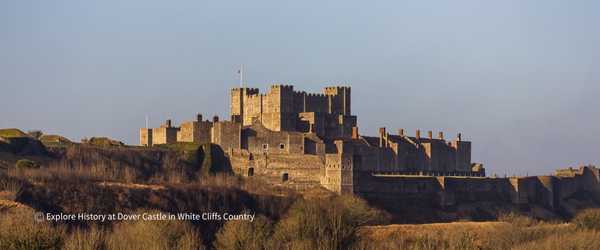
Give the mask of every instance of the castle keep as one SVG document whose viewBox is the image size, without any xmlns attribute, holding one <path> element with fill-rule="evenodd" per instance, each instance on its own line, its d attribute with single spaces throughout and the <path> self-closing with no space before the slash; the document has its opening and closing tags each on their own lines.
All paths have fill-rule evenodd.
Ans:
<svg viewBox="0 0 600 250">
<path fill-rule="evenodd" d="M 168 120 L 159 128 L 144 128 L 140 130 L 140 144 L 146 146 L 179 142 L 212 143 L 220 145 L 230 158 L 234 169 L 238 174 L 259 176 L 275 181 L 284 181 L 302 186 L 320 185 L 332 191 L 340 193 L 354 193 L 363 176 L 369 176 L 377 174 L 419 176 L 485 176 L 483 166 L 471 163 L 471 143 L 463 140 L 460 134 L 455 139 L 445 140 L 443 132 L 438 132 L 435 137 L 431 130 L 424 137 L 418 129 L 413 136 L 409 136 L 403 129 L 398 129 L 396 133 L 390 133 L 384 128 L 380 128 L 376 136 L 365 136 L 358 133 L 357 117 L 351 114 L 351 87 L 325 87 L 322 93 L 309 93 L 294 90 L 294 86 L 284 85 L 272 85 L 267 93 L 262 94 L 255 88 L 231 88 L 230 119 L 222 121 L 216 116 L 211 120 L 203 120 L 202 115 L 198 115 L 194 121 L 184 122 L 177 128 Z"/>
</svg>

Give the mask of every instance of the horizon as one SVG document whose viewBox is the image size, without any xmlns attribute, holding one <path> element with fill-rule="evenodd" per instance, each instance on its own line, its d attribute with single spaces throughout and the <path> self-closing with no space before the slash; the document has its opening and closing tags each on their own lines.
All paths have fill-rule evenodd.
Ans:
<svg viewBox="0 0 600 250">
<path fill-rule="evenodd" d="M 347 85 L 352 87 L 352 113 L 357 116 L 361 135 L 376 135 L 378 127 L 385 127 L 391 132 L 403 127 L 411 136 L 416 129 L 442 131 L 451 139 L 459 132 L 473 144 L 472 160 L 484 164 L 489 176 L 549 174 L 558 168 L 598 163 L 596 142 L 600 136 L 600 109 L 595 107 L 600 90 L 598 66 L 600 58 L 600 34 L 594 26 L 600 19 L 594 12 L 600 2 L 566 3 L 560 1 L 483 3 L 472 1 L 461 3 L 403 3 L 307 2 L 288 5 L 274 1 L 266 3 L 188 3 L 175 5 L 150 1 L 85 3 L 58 1 L 49 3 L 0 2 L 0 34 L 8 39 L 0 42 L 0 81 L 5 90 L 0 93 L 0 128 L 18 128 L 24 131 L 38 129 L 48 134 L 59 134 L 75 141 L 85 137 L 105 136 L 134 145 L 138 144 L 138 129 L 145 126 L 145 117 L 150 116 L 150 127 L 156 127 L 168 118 L 176 124 L 193 119 L 197 112 L 211 118 L 215 114 L 225 118 L 229 113 L 229 90 L 239 84 L 237 71 L 243 63 L 246 86 L 259 88 L 263 94 L 274 81 L 294 85 L 295 90 L 320 93 L 322 88 L 331 85 Z"/>
</svg>

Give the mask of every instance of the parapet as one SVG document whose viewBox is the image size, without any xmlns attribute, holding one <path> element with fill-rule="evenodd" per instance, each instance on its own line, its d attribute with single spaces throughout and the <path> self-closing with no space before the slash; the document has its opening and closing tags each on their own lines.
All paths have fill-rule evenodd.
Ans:
<svg viewBox="0 0 600 250">
<path fill-rule="evenodd" d="M 238 87 L 237 87 L 235 87 L 230 90 L 233 92 L 237 92 L 244 91 L 245 95 L 255 95 L 259 93 L 259 89 L 257 88 Z"/>
<path fill-rule="evenodd" d="M 324 94 L 327 95 L 336 95 L 343 92 L 350 91 L 351 87 L 347 86 L 332 86 L 328 87 L 325 87 L 323 90 Z"/>
<path fill-rule="evenodd" d="M 270 88 L 271 90 L 275 89 L 291 91 L 293 92 L 293 85 L 277 84 L 273 84 L 275 85 L 271 85 Z"/>
</svg>

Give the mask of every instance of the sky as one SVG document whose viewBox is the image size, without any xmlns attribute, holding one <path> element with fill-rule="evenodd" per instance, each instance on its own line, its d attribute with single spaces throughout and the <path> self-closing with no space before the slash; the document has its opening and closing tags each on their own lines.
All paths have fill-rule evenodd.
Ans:
<svg viewBox="0 0 600 250">
<path fill-rule="evenodd" d="M 513 0 L 493 1 L 201 1 L 116 1 L 52 1 L 0 0 L 0 127 L 15 127 L 25 130 L 41 129 L 48 134 L 60 134 L 78 142 L 82 137 L 107 136 L 132 144 L 138 144 L 139 127 L 144 127 L 147 114 L 152 128 L 169 118 L 177 122 L 194 119 L 196 113 L 229 117 L 229 89 L 239 85 L 237 70 L 243 64 L 247 86 L 260 88 L 263 93 L 272 84 L 293 84 L 297 90 L 320 92 L 324 86 L 347 85 L 352 87 L 352 112 L 357 115 L 361 135 L 376 135 L 380 126 L 394 132 L 403 127 L 411 135 L 416 129 L 444 131 L 447 138 L 462 132 L 463 139 L 472 141 L 472 160 L 483 163 L 489 174 L 507 175 L 550 174 L 555 168 L 600 163 L 600 111 L 598 97 L 600 93 L 600 1 Z"/>
</svg>

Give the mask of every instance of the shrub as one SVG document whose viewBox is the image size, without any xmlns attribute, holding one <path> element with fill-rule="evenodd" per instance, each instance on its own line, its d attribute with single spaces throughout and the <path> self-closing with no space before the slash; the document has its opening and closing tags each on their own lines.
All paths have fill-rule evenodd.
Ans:
<svg viewBox="0 0 600 250">
<path fill-rule="evenodd" d="M 0 173 L 0 200 L 3 199 L 13 200 L 16 198 L 16 194 L 25 186 L 28 184 L 27 182 L 18 178 L 6 175 L 7 174 Z"/>
<path fill-rule="evenodd" d="M 39 139 L 42 135 L 43 137 L 43 132 L 40 130 L 31 130 L 27 132 L 28 135 L 34 138 Z"/>
<path fill-rule="evenodd" d="M 52 227 L 49 223 L 44 221 L 38 222 L 34 220 L 33 210 L 20 208 L 14 208 L 0 214 L 0 249 L 61 249 L 64 237 L 64 229 Z"/>
<path fill-rule="evenodd" d="M 573 223 L 577 226 L 577 228 L 583 229 L 587 229 L 600 230 L 600 209 L 588 209 L 583 211 L 576 215 L 577 216 L 573 219 Z"/>
<path fill-rule="evenodd" d="M 39 169 L 40 167 L 40 165 L 36 162 L 31 160 L 25 159 L 21 159 L 17 161 L 15 165 L 17 169 L 21 170 L 22 169 Z"/>
<path fill-rule="evenodd" d="M 268 241 L 272 233 L 273 227 L 272 223 L 268 218 L 261 216 L 257 216 L 254 221 L 228 221 L 217 234 L 214 245 L 215 249 L 242 250 L 246 249 L 251 250 L 267 249 Z"/>
<path fill-rule="evenodd" d="M 347 249 L 357 240 L 356 231 L 360 226 L 367 225 L 376 222 L 381 218 L 381 214 L 376 210 L 370 208 L 364 200 L 351 196 L 338 196 L 328 200 L 323 199 L 313 200 L 299 200 L 291 207 L 286 217 L 280 221 L 277 225 L 273 239 L 273 246 L 277 249 Z"/>
<path fill-rule="evenodd" d="M 529 227 L 534 225 L 538 222 L 536 220 L 530 217 L 518 214 L 519 213 L 512 212 L 508 212 L 510 213 L 503 213 L 498 216 L 497 220 L 502 222 L 506 222 L 518 227 Z"/>
<path fill-rule="evenodd" d="M 128 221 L 122 222 L 116 225 L 113 230 L 107 241 L 109 249 L 196 249 L 203 248 L 200 236 L 188 222 L 182 221 L 161 220 L 149 221 L 140 220 L 136 221 Z M 154 213 L 157 211 L 145 211 L 148 213 Z M 144 213 L 144 211 L 139 211 L 138 214 Z"/>
<path fill-rule="evenodd" d="M 106 240 L 109 234 L 106 230 L 99 228 L 93 225 L 90 229 L 76 229 L 71 232 L 66 239 L 63 249 L 66 250 L 102 250 L 107 249 L 107 244 Z"/>
</svg>

